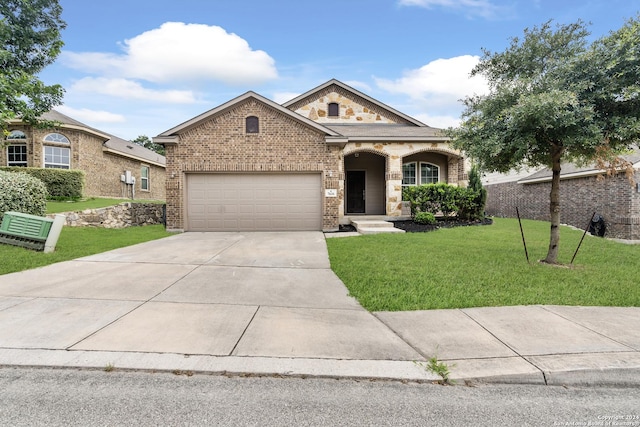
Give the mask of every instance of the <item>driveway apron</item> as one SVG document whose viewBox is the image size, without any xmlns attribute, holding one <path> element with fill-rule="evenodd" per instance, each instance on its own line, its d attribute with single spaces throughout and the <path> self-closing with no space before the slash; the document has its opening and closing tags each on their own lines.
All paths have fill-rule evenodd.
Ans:
<svg viewBox="0 0 640 427">
<path fill-rule="evenodd" d="M 171 353 L 191 355 L 287 357 L 366 360 L 415 360 L 423 358 L 379 320 L 361 307 L 349 294 L 344 285 L 331 270 L 324 237 L 321 232 L 256 232 L 252 233 L 185 233 L 88 257 L 23 272 L 0 276 L 0 348 L 33 348 L 96 351 Z"/>
</svg>

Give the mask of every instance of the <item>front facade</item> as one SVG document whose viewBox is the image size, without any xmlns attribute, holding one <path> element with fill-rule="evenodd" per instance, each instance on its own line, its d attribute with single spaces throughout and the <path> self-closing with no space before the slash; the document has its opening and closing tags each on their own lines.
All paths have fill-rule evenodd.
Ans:
<svg viewBox="0 0 640 427">
<path fill-rule="evenodd" d="M 293 230 L 334 230 L 354 216 L 371 215 L 397 218 L 403 216 L 402 186 L 444 182 L 457 185 L 466 183 L 465 162 L 459 152 L 451 148 L 448 140 L 441 132 L 387 106 L 336 80 L 332 80 L 281 105 L 251 91 L 157 136 L 153 141 L 165 145 L 167 160 L 167 228 L 186 231 Z"/>
<path fill-rule="evenodd" d="M 165 200 L 165 157 L 145 148 L 92 128 L 54 110 L 44 115 L 43 118 L 58 123 L 56 129 L 44 129 L 36 128 L 18 121 L 10 123 L 9 132 L 0 151 L 0 165 L 7 166 L 71 169 L 85 171 L 84 197 L 103 197 Z M 125 182 L 121 181 L 124 175 Z"/>
</svg>

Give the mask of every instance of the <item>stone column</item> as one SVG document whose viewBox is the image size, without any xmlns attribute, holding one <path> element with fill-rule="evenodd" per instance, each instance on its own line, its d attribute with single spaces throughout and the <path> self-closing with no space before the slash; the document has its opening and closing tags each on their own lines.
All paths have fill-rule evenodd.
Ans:
<svg viewBox="0 0 640 427">
<path fill-rule="evenodd" d="M 385 177 L 386 183 L 386 191 L 387 195 L 386 212 L 387 216 L 402 216 L 402 157 L 395 155 L 391 155 L 387 157 L 387 172 Z"/>
</svg>

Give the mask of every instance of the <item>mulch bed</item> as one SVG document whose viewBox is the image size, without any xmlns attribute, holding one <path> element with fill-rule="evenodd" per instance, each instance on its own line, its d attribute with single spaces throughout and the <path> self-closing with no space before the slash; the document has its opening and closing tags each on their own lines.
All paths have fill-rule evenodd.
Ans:
<svg viewBox="0 0 640 427">
<path fill-rule="evenodd" d="M 473 220 L 469 221 L 465 220 L 460 220 L 453 218 L 454 219 L 443 220 L 439 220 L 434 224 L 422 224 L 416 223 L 412 220 L 392 221 L 395 228 L 401 229 L 407 232 L 427 232 L 437 230 L 441 228 L 449 228 L 465 226 L 491 225 L 494 221 L 490 218 L 486 218 L 483 220 Z"/>
</svg>

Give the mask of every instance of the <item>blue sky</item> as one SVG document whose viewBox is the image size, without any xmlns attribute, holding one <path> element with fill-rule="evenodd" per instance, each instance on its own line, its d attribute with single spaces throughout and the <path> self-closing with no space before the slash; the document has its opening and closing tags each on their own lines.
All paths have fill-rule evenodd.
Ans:
<svg viewBox="0 0 640 427">
<path fill-rule="evenodd" d="M 458 99 L 487 90 L 481 78 L 469 79 L 468 75 L 484 48 L 502 52 L 508 45 L 510 37 L 520 36 L 525 28 L 539 25 L 550 19 L 563 24 L 582 20 L 590 24 L 593 40 L 622 26 L 627 19 L 637 16 L 640 8 L 633 0 L 288 0 L 60 0 L 67 28 L 63 33 L 65 47 L 55 63 L 44 70 L 40 77 L 48 84 L 61 83 L 66 90 L 62 112 L 93 127 L 126 139 L 144 135 L 151 137 L 250 90 L 279 102 L 284 102 L 332 78 L 336 78 L 397 109 L 435 127 L 445 127 L 457 124 L 462 107 Z"/>
</svg>

